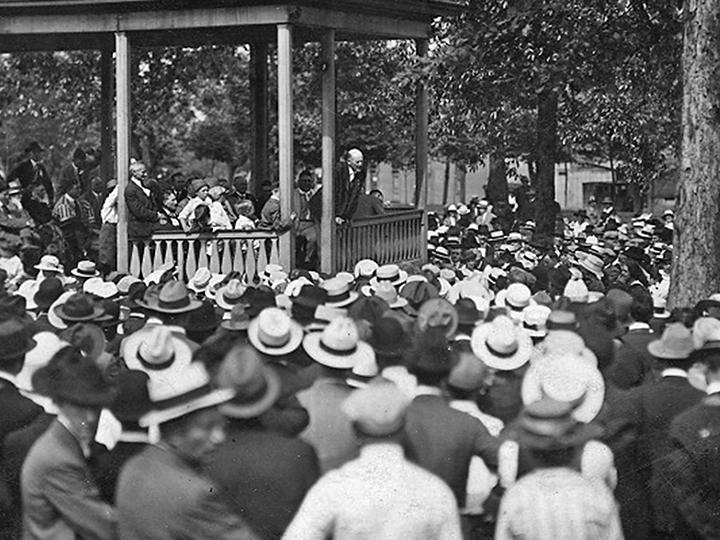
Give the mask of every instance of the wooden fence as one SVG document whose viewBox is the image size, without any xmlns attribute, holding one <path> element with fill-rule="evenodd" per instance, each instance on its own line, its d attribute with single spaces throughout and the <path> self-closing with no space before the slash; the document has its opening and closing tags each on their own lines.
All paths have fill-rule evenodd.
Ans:
<svg viewBox="0 0 720 540">
<path fill-rule="evenodd" d="M 427 243 L 423 233 L 423 210 L 412 210 L 389 213 L 385 215 L 353 221 L 349 225 L 337 227 L 334 261 L 334 271 L 347 270 L 351 271 L 357 261 L 367 258 L 373 259 L 380 264 L 396 263 L 414 261 L 424 261 Z"/>
<path fill-rule="evenodd" d="M 129 268 L 131 274 L 143 278 L 162 265 L 173 264 L 177 270 L 179 279 L 188 280 L 192 277 L 198 268 L 207 267 L 211 272 L 224 274 L 234 271 L 239 271 L 248 282 L 256 281 L 268 263 L 277 264 L 279 260 L 278 241 L 278 234 L 270 231 L 224 231 L 215 233 L 204 233 L 188 234 L 181 232 L 156 232 L 149 241 L 132 243 Z"/>
</svg>

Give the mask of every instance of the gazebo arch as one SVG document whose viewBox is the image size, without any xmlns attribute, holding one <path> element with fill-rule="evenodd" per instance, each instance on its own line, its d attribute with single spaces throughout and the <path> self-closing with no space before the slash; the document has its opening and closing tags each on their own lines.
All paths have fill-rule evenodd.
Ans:
<svg viewBox="0 0 720 540">
<path fill-rule="evenodd" d="M 282 217 L 288 217 L 291 212 L 294 175 L 293 134 L 292 56 L 294 42 L 319 41 L 322 45 L 322 145 L 323 209 L 321 229 L 321 270 L 328 272 L 348 266 L 361 251 L 376 250 L 379 237 L 385 238 L 386 256 L 394 256 L 393 246 L 399 243 L 408 257 L 424 258 L 424 217 L 419 213 L 411 221 L 394 216 L 367 222 L 337 235 L 335 230 L 333 196 L 333 170 L 335 162 L 335 42 L 342 40 L 377 39 L 413 39 L 419 56 L 427 54 L 432 20 L 437 17 L 457 13 L 461 2 L 456 0 L 299 0 L 291 3 L 268 0 L 176 0 L 172 1 L 122 0 L 9 0 L 0 2 L 0 52 L 75 49 L 98 49 L 102 51 L 102 97 L 101 134 L 104 160 L 102 171 L 109 173 L 112 142 L 112 60 L 115 55 L 115 172 L 119 185 L 118 269 L 138 271 L 140 262 L 131 263 L 126 228 L 126 213 L 123 192 L 128 180 L 131 129 L 130 70 L 131 46 L 173 45 L 194 46 L 211 43 L 250 43 L 255 107 L 253 169 L 255 177 L 265 178 L 267 171 L 267 44 L 276 42 L 278 63 L 278 172 Z M 425 85 L 420 82 L 416 96 L 416 208 L 424 211 L 427 196 L 428 94 Z M 292 235 L 282 235 L 273 254 L 288 269 L 293 258 Z M 142 261 L 144 270 L 163 259 L 156 253 L 154 261 Z M 234 264 L 217 258 L 211 263 L 219 268 Z M 226 234 L 216 242 L 228 244 L 233 236 Z M 230 259 L 229 248 L 224 258 Z"/>
</svg>

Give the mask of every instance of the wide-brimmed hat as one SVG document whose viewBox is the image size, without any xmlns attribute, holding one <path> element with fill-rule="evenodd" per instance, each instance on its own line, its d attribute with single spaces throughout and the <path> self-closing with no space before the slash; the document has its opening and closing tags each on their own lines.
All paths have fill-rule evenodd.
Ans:
<svg viewBox="0 0 720 540">
<path fill-rule="evenodd" d="M 365 387 L 355 391 L 342 403 L 341 408 L 345 415 L 350 418 L 357 430 L 366 435 L 377 437 L 384 437 L 399 432 L 404 425 L 405 413 L 410 402 L 409 398 L 391 382 L 379 380 L 372 382 Z"/>
<path fill-rule="evenodd" d="M 83 292 L 94 296 L 98 298 L 105 299 L 112 298 L 118 295 L 119 291 L 116 284 L 112 282 L 107 282 L 99 277 L 94 277 L 86 280 L 83 285 Z"/>
<path fill-rule="evenodd" d="M 320 305 L 324 305 L 327 299 L 327 291 L 319 286 L 307 284 L 301 288 L 299 292 L 292 300 L 291 311 L 293 319 L 304 325 L 309 324 L 316 320 L 316 311 Z"/>
<path fill-rule="evenodd" d="M 436 288 L 425 280 L 408 280 L 400 289 L 399 294 L 408 300 L 409 303 L 412 308 L 417 309 L 429 300 L 438 298 L 439 294 L 438 289 Z"/>
<path fill-rule="evenodd" d="M 714 317 L 699 317 L 693 325 L 692 334 L 695 350 L 703 350 L 720 349 L 720 321 Z"/>
<path fill-rule="evenodd" d="M 368 342 L 374 350 L 376 355 L 381 358 L 391 360 L 400 358 L 410 345 L 409 339 L 400 322 L 396 319 L 392 317 L 380 317 L 372 327 L 372 334 Z"/>
<path fill-rule="evenodd" d="M 573 404 L 572 416 L 578 421 L 586 423 L 592 421 L 600 411 L 603 405 L 605 393 L 605 385 L 602 375 L 598 369 L 581 358 L 571 354 L 563 355 L 548 355 L 533 363 L 525 374 L 521 389 L 522 400 L 525 405 L 538 401 L 545 397 Z"/>
<path fill-rule="evenodd" d="M 457 329 L 458 323 L 458 315 L 453 305 L 441 298 L 437 298 L 426 301 L 420 308 L 417 317 L 417 323 L 418 327 L 422 332 L 430 328 L 441 328 L 447 337 L 452 336 Z"/>
<path fill-rule="evenodd" d="M 663 360 L 669 361 L 676 360 L 687 360 L 694 349 L 693 339 L 690 330 L 681 323 L 672 323 L 667 325 L 660 339 L 652 341 L 647 345 L 647 349 L 653 357 Z"/>
<path fill-rule="evenodd" d="M 18 388 L 27 391 L 33 391 L 32 379 L 32 375 L 40 368 L 47 365 L 56 352 L 69 344 L 62 340 L 54 333 L 47 331 L 42 331 L 35 334 L 33 337 L 35 344 L 31 349 L 24 353 L 24 362 L 21 370 L 17 375 L 15 379 Z M 18 343 L 22 344 L 22 340 L 27 338 L 16 339 L 21 334 L 16 334 L 16 338 L 10 338 L 0 327 L 0 343 L 4 343 L 11 339 Z M 3 358 L 0 355 L 0 364 Z"/>
<path fill-rule="evenodd" d="M 213 275 L 207 267 L 202 267 L 197 269 L 195 273 L 192 277 L 188 282 L 188 288 L 198 293 L 204 291 L 206 287 L 210 284 L 210 281 Z"/>
<path fill-rule="evenodd" d="M 144 285 L 143 281 L 136 277 L 131 275 L 121 277 L 117 282 L 118 292 L 122 295 L 128 295 L 130 290 L 131 286 L 136 283 L 140 283 Z"/>
<path fill-rule="evenodd" d="M 35 294 L 37 291 L 39 286 L 39 282 L 35 280 L 28 280 L 21 283 L 17 290 L 14 294 L 21 297 L 25 299 L 25 310 L 34 310 L 38 307 L 34 299 Z"/>
<path fill-rule="evenodd" d="M 573 404 L 545 398 L 525 406 L 511 428 L 515 433 L 521 447 L 538 450 L 557 450 L 578 447 L 590 440 L 599 437 L 602 433 L 602 429 L 594 424 L 587 424 L 579 422 L 572 417 Z"/>
<path fill-rule="evenodd" d="M 303 340 L 303 347 L 309 356 L 314 360 L 324 366 L 337 369 L 350 369 L 365 358 L 374 354 L 372 347 L 367 343 L 360 341 L 357 328 L 353 320 L 347 317 L 340 317 L 330 322 L 322 332 L 307 334 Z"/>
<path fill-rule="evenodd" d="M 223 328 L 230 331 L 244 331 L 248 329 L 250 321 L 250 317 L 244 304 L 238 304 L 233 307 L 231 311 L 226 313 L 220 325 Z"/>
<path fill-rule="evenodd" d="M 138 370 L 129 369 L 121 371 L 118 375 L 117 380 L 117 394 L 109 408 L 115 417 L 122 423 L 136 423 L 140 418 L 151 410 L 151 404 L 148 387 L 150 378 L 146 372 Z"/>
<path fill-rule="evenodd" d="M 531 356 L 533 344 L 531 338 L 524 330 L 517 327 L 509 317 L 500 314 L 491 322 L 483 324 L 475 328 L 471 337 L 471 347 L 476 356 L 488 366 L 496 370 L 507 371 L 518 369 L 528 362 Z"/>
<path fill-rule="evenodd" d="M 53 255 L 43 255 L 40 260 L 38 264 L 33 267 L 36 269 L 42 271 L 49 272 L 62 273 L 64 272 L 64 268 L 57 257 Z"/>
<path fill-rule="evenodd" d="M 84 293 L 74 293 L 66 299 L 64 303 L 58 305 L 53 308 L 54 314 L 66 322 L 79 322 L 92 321 L 98 319 L 103 313 L 102 307 L 96 304 L 90 296 Z"/>
<path fill-rule="evenodd" d="M 191 299 L 188 290 L 183 282 L 175 280 L 170 280 L 164 284 L 159 291 L 157 296 L 151 295 L 137 301 L 139 306 L 152 311 L 169 314 L 178 314 L 192 311 L 201 307 L 201 303 L 199 300 Z"/>
<path fill-rule="evenodd" d="M 375 276 L 376 272 L 379 267 L 378 263 L 371 259 L 362 259 L 355 264 L 354 271 L 354 276 L 357 278 L 371 278 Z"/>
<path fill-rule="evenodd" d="M 566 284 L 563 292 L 563 296 L 572 302 L 581 303 L 587 303 L 589 298 L 589 290 L 583 279 L 571 277 Z"/>
<path fill-rule="evenodd" d="M 71 270 L 71 274 L 77 277 L 82 278 L 87 278 L 96 277 L 100 276 L 100 272 L 97 270 L 95 262 L 87 260 L 83 260 L 78 262 L 76 268 Z"/>
<path fill-rule="evenodd" d="M 193 412 L 217 406 L 230 400 L 235 394 L 234 390 L 226 388 L 216 390 L 212 387 L 209 375 L 203 365 L 197 362 L 193 362 L 169 373 L 169 380 L 160 381 L 151 377 L 149 384 L 149 394 L 151 402 L 151 410 L 140 418 L 138 423 L 142 427 L 155 426 L 187 415 Z"/>
<path fill-rule="evenodd" d="M 483 319 L 484 319 L 485 313 L 478 310 L 476 303 L 470 298 L 460 298 L 455 304 L 455 309 L 458 315 L 458 322 L 459 326 L 474 326 Z"/>
<path fill-rule="evenodd" d="M 136 369 L 147 372 L 152 378 L 154 373 L 177 369 L 190 363 L 192 359 L 192 351 L 187 341 L 174 334 L 165 326 L 157 324 L 151 324 L 131 334 L 124 339 L 122 346 L 122 351 L 124 362 L 129 369 Z"/>
<path fill-rule="evenodd" d="M 156 284 L 161 285 L 173 279 L 173 278 L 177 273 L 177 269 L 174 263 L 169 262 L 162 265 L 143 278 L 146 285 Z"/>
<path fill-rule="evenodd" d="M 600 279 L 602 279 L 604 266 L 604 262 L 601 257 L 591 253 L 585 255 L 582 259 L 578 260 L 576 264 L 581 267 L 585 269 Z"/>
<path fill-rule="evenodd" d="M 408 305 L 408 299 L 398 295 L 396 288 L 388 282 L 379 282 L 374 286 L 370 285 L 363 287 L 362 292 L 367 295 L 374 295 L 384 300 L 391 309 L 395 309 L 402 308 Z"/>
<path fill-rule="evenodd" d="M 332 278 L 322 282 L 324 283 L 320 286 L 327 291 L 327 296 L 326 305 L 333 307 L 344 307 L 354 302 L 358 297 L 358 293 L 350 290 L 350 287 L 346 280 L 339 278 Z"/>
<path fill-rule="evenodd" d="M 99 367 L 90 357 L 83 355 L 81 351 L 74 347 L 69 346 L 61 349 L 55 354 L 47 365 L 36 370 L 32 377 L 32 385 L 35 392 L 49 397 L 56 401 L 65 401 L 79 406 L 96 407 L 100 408 L 109 405 L 115 397 L 116 391 L 106 378 Z"/>
<path fill-rule="evenodd" d="M 36 343 L 32 338 L 26 325 L 18 319 L 10 319 L 0 323 L 0 364 L 5 364 L 16 361 L 22 357 L 30 350 L 35 347 Z"/>
<path fill-rule="evenodd" d="M 267 307 L 258 316 L 250 322 L 248 329 L 248 337 L 252 345 L 261 352 L 273 356 L 279 356 L 291 353 L 299 347 L 303 338 L 303 331 L 301 326 L 290 318 L 283 310 L 275 307 Z"/>
<path fill-rule="evenodd" d="M 223 415 L 234 418 L 255 418 L 270 409 L 280 396 L 281 386 L 279 377 L 272 367 L 264 365 L 256 350 L 246 345 L 239 345 L 232 348 L 223 359 L 216 377 L 216 381 L 219 387 L 232 389 L 235 393 L 234 397 L 220 406 L 220 411 Z"/>
<path fill-rule="evenodd" d="M 545 355 L 572 355 L 583 360 L 591 366 L 598 366 L 598 361 L 593 351 L 588 348 L 583 337 L 575 331 L 569 330 L 554 330 L 549 331 L 547 335 L 539 345 L 539 350 Z"/>
<path fill-rule="evenodd" d="M 63 292 L 64 288 L 61 279 L 54 277 L 50 277 L 40 281 L 32 299 L 37 307 L 42 310 L 47 310 L 60 296 Z"/>
<path fill-rule="evenodd" d="M 375 275 L 370 281 L 370 285 L 375 285 L 379 282 L 386 281 L 397 287 L 406 281 L 408 276 L 407 272 L 401 270 L 399 266 L 395 264 L 387 264 L 377 268 Z"/>
<path fill-rule="evenodd" d="M 511 310 L 519 313 L 531 303 L 532 298 L 532 294 L 529 287 L 521 283 L 511 283 L 506 290 L 499 292 L 495 299 L 496 305 L 509 308 Z"/>
<path fill-rule="evenodd" d="M 546 324 L 551 311 L 549 307 L 541 305 L 529 305 L 522 311 L 522 321 L 523 327 L 531 338 L 541 338 L 546 336 L 548 332 Z"/>
<path fill-rule="evenodd" d="M 243 297 L 246 288 L 239 279 L 233 279 L 215 293 L 215 303 L 221 308 L 225 310 L 231 310 L 238 304 L 244 304 Z"/>
</svg>

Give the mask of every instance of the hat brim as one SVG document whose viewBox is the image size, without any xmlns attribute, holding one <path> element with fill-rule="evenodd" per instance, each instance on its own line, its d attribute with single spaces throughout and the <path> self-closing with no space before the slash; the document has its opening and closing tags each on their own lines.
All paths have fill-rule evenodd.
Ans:
<svg viewBox="0 0 720 540">
<path fill-rule="evenodd" d="M 339 355 L 329 352 L 321 347 L 322 334 L 317 332 L 308 334 L 304 337 L 302 344 L 307 354 L 315 361 L 321 365 L 335 369 L 350 369 L 363 359 L 374 356 L 374 352 L 371 346 L 364 342 L 359 341 L 355 352 L 347 355 Z"/>
<path fill-rule="evenodd" d="M 590 422 L 596 418 L 602 408 L 605 397 L 605 384 L 602 376 L 599 370 L 596 369 L 591 371 L 592 375 L 590 379 L 582 401 L 571 413 L 573 418 L 579 422 L 586 423 Z M 545 396 L 542 388 L 541 375 L 542 369 L 552 369 L 543 366 L 542 360 L 531 364 L 523 379 L 521 387 L 521 398 L 525 406 L 540 400 Z"/>
<path fill-rule="evenodd" d="M 330 307 L 343 307 L 351 304 L 358 299 L 359 295 L 356 291 L 350 291 L 348 298 L 341 301 L 335 302 L 325 302 L 324 305 Z"/>
<path fill-rule="evenodd" d="M 93 313 L 88 315 L 80 316 L 74 316 L 66 314 L 63 309 L 65 304 L 63 303 L 53 308 L 54 314 L 64 321 L 75 322 L 90 322 L 98 320 L 104 313 L 104 309 L 99 306 L 93 306 Z"/>
<path fill-rule="evenodd" d="M 123 359 L 128 369 L 133 369 L 142 371 L 146 373 L 151 377 L 155 374 L 161 373 L 181 368 L 191 363 L 192 359 L 192 350 L 186 341 L 171 333 L 172 346 L 175 353 L 174 360 L 170 367 L 163 369 L 155 369 L 149 368 L 142 363 L 138 357 L 138 351 L 141 345 L 148 337 L 156 327 L 156 325 L 147 325 L 124 338 L 122 346 L 122 353 Z"/>
<path fill-rule="evenodd" d="M 52 267 L 39 264 L 32 267 L 40 271 L 52 272 L 59 273 L 63 273 L 64 269 L 61 267 Z"/>
<path fill-rule="evenodd" d="M 10 354 L 4 355 L 0 355 L 0 365 L 6 364 L 23 356 L 28 352 L 37 346 L 36 340 L 30 337 L 28 337 L 23 347 L 17 351 Z"/>
<path fill-rule="evenodd" d="M 590 440 L 598 438 L 602 435 L 602 428 L 595 424 L 578 423 L 570 432 L 557 436 L 545 436 L 532 433 L 518 426 L 516 434 L 517 440 L 520 445 L 525 448 L 540 450 L 558 450 L 580 446 Z"/>
<path fill-rule="evenodd" d="M 281 393 L 281 384 L 280 379 L 276 372 L 272 369 L 265 366 L 263 368 L 266 384 L 266 391 L 260 398 L 251 403 L 239 403 L 233 400 L 228 401 L 219 406 L 219 410 L 224 416 L 234 418 L 253 418 L 258 416 L 269 410 L 275 403 L 278 399 Z"/>
<path fill-rule="evenodd" d="M 261 341 L 259 337 L 259 320 L 256 318 L 249 322 L 247 331 L 249 341 L 258 351 L 271 356 L 281 356 L 292 352 L 298 349 L 303 340 L 303 328 L 296 322 L 290 319 L 290 336 L 288 340 L 284 345 L 277 347 L 268 346 Z"/>
<path fill-rule="evenodd" d="M 101 275 L 99 271 L 96 270 L 93 274 L 89 274 L 78 272 L 77 269 L 73 269 L 70 273 L 74 276 L 76 277 L 89 279 L 94 277 L 98 277 Z"/>
<path fill-rule="evenodd" d="M 193 412 L 203 409 L 217 406 L 227 402 L 235 396 L 235 391 L 231 389 L 218 389 L 182 404 L 165 409 L 154 409 L 141 417 L 137 423 L 142 427 L 148 427 L 161 424 L 187 415 Z"/>
<path fill-rule="evenodd" d="M 226 330 L 231 331 L 245 331 L 248 329 L 250 322 L 249 320 L 237 321 L 225 320 L 221 322 L 220 327 Z"/>
<path fill-rule="evenodd" d="M 664 345 L 661 340 L 656 340 L 651 342 L 647 345 L 647 349 L 653 357 L 664 360 L 668 360 L 681 361 L 689 359 L 693 349 L 690 349 L 686 351 L 678 351 L 667 349 Z"/>
<path fill-rule="evenodd" d="M 398 276 L 399 277 L 392 281 L 382 280 L 388 282 L 392 285 L 396 287 L 406 282 L 408 277 L 408 272 L 403 270 L 399 270 Z M 377 276 L 373 276 L 369 281 L 370 285 L 375 289 L 380 281 Z"/>
<path fill-rule="evenodd" d="M 223 289 L 219 289 L 215 295 L 214 299 L 217 306 L 226 311 L 231 311 L 236 305 L 241 304 L 247 307 L 251 307 L 249 303 L 243 300 L 241 300 L 235 304 L 232 304 L 224 300 L 222 292 Z"/>
<path fill-rule="evenodd" d="M 179 314 L 193 311 L 200 308 L 202 306 L 202 302 L 198 300 L 190 299 L 188 305 L 176 308 L 167 308 L 159 306 L 159 301 L 155 298 L 150 304 L 141 299 L 136 300 L 136 305 L 142 308 L 159 313 L 174 314 Z"/>
<path fill-rule="evenodd" d="M 499 371 L 511 371 L 519 368 L 528 363 L 533 349 L 532 338 L 523 330 L 519 331 L 518 340 L 518 347 L 513 355 L 506 357 L 500 357 L 491 352 L 487 346 L 486 341 L 493 329 L 491 324 L 484 324 L 475 328 L 471 337 L 471 347 L 474 353 L 486 366 Z"/>
</svg>

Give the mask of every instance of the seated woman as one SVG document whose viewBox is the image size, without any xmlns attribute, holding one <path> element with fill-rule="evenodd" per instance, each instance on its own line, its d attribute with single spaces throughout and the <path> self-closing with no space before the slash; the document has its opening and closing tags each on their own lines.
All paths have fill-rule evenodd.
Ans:
<svg viewBox="0 0 720 540">
<path fill-rule="evenodd" d="M 196 193 L 182 209 L 178 216 L 180 222 L 183 228 L 187 232 L 189 232 L 193 224 L 196 208 L 203 205 L 209 206 L 210 202 L 208 199 L 209 187 L 206 181 L 201 179 L 191 181 L 191 188 Z"/>
<path fill-rule="evenodd" d="M 235 230 L 250 230 L 255 229 L 255 223 L 252 217 L 254 213 L 254 208 L 253 203 L 249 200 L 244 200 L 239 203 L 237 207 L 238 214 L 238 218 L 235 223 Z"/>
</svg>

